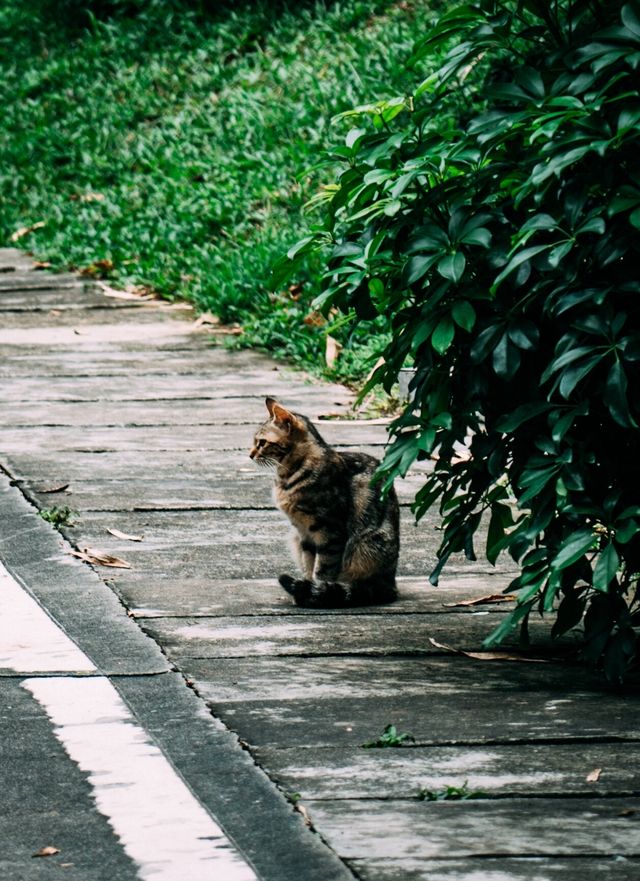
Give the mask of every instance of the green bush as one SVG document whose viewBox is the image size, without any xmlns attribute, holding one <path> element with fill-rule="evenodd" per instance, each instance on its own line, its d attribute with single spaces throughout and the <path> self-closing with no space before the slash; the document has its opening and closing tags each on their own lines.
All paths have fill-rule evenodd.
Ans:
<svg viewBox="0 0 640 881">
<path fill-rule="evenodd" d="M 640 263 L 640 17 L 638 4 L 579 0 L 479 1 L 446 13 L 415 51 L 418 61 L 446 44 L 448 52 L 439 69 L 408 96 L 374 102 L 351 112 L 356 125 L 333 154 L 344 166 L 327 198 L 326 223 L 294 248 L 276 271 L 276 278 L 320 248 L 328 271 L 320 306 L 354 312 L 361 324 L 388 315 L 393 334 L 372 382 L 391 387 L 401 366 L 415 365 L 414 400 L 391 428 L 394 438 L 381 469 L 388 481 L 405 473 L 413 461 L 438 454 L 433 471 L 413 503 L 417 518 L 438 503 L 444 528 L 433 584 L 452 553 L 462 551 L 475 560 L 474 539 L 482 520 L 489 519 L 485 553 L 492 563 L 504 550 L 520 564 L 520 573 L 507 590 L 518 594 L 517 607 L 485 643 L 495 644 L 519 623 L 524 639 L 530 613 L 557 610 L 554 637 L 584 622 L 586 659 L 603 662 L 609 678 L 619 681 L 637 653 L 636 591 L 640 566 L 640 287 L 637 274 Z M 469 457 L 457 455 L 466 443 Z"/>
</svg>

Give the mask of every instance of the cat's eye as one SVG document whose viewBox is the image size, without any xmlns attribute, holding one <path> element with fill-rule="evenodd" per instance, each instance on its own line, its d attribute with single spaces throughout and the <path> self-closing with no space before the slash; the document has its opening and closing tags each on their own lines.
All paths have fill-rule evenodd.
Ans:
<svg viewBox="0 0 640 881">
<path fill-rule="evenodd" d="M 264 439 L 258 439 L 256 442 L 257 449 L 262 447 L 266 444 L 266 440 Z"/>
</svg>

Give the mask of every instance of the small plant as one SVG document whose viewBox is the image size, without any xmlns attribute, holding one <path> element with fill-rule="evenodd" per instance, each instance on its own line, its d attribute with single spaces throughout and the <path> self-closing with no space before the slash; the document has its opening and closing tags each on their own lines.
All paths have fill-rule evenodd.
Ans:
<svg viewBox="0 0 640 881">
<path fill-rule="evenodd" d="M 294 806 L 298 804 L 302 796 L 299 792 L 284 792 L 285 796 L 289 802 L 291 802 Z"/>
<path fill-rule="evenodd" d="M 42 509 L 39 513 L 42 518 L 48 522 L 52 523 L 56 527 L 66 526 L 70 527 L 74 526 L 72 518 L 78 516 L 77 512 L 73 511 L 67 506 L 54 506 L 47 509 Z"/>
<path fill-rule="evenodd" d="M 415 738 L 407 733 L 399 733 L 393 724 L 388 724 L 380 737 L 362 744 L 362 748 L 376 748 L 399 747 L 408 742 L 415 743 Z"/>
<path fill-rule="evenodd" d="M 468 787 L 468 781 L 465 781 L 460 787 L 454 786 L 447 786 L 440 790 L 429 790 L 425 788 L 420 789 L 417 797 L 421 800 L 426 801 L 453 801 L 477 799 L 485 797 L 485 793 L 478 791 L 471 791 Z"/>
</svg>

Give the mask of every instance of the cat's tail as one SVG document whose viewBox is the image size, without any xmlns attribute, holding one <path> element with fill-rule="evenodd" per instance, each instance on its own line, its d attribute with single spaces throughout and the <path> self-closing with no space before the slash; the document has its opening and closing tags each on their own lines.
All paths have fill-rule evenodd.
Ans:
<svg viewBox="0 0 640 881">
<path fill-rule="evenodd" d="M 306 579 L 295 579 L 288 575 L 280 575 L 279 580 L 280 584 L 293 598 L 296 604 L 302 607 L 337 608 L 365 606 L 390 603 L 397 599 L 397 590 L 395 578 L 379 576 L 363 581 L 350 583 L 332 582 L 317 582 Z"/>
</svg>

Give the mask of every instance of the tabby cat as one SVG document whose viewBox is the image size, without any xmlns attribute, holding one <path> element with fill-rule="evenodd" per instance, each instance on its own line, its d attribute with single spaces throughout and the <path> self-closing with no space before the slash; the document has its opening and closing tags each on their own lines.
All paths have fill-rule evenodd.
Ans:
<svg viewBox="0 0 640 881">
<path fill-rule="evenodd" d="M 279 577 L 279 582 L 299 606 L 340 607 L 392 602 L 397 596 L 395 578 L 399 548 L 399 507 L 393 488 L 383 499 L 371 480 L 378 463 L 375 458 L 358 452 L 339 453 L 325 442 L 308 418 L 285 409 L 274 398 L 266 398 L 269 419 L 257 430 L 250 456 L 259 464 L 276 468 L 275 501 L 294 526 L 294 549 L 303 577 L 295 578 L 285 574 Z"/>
</svg>

